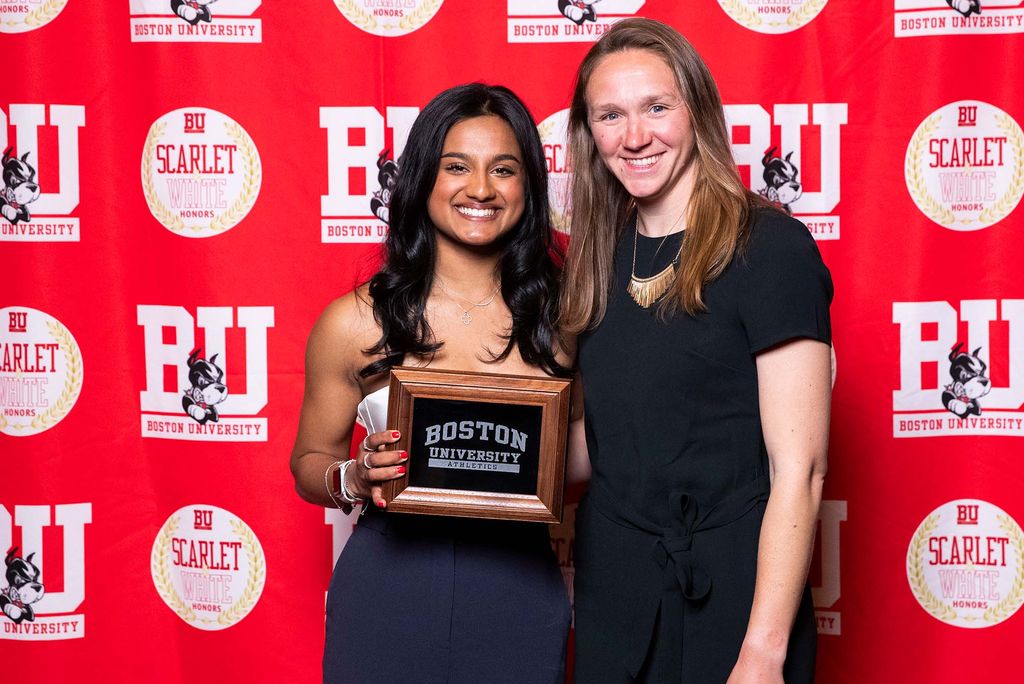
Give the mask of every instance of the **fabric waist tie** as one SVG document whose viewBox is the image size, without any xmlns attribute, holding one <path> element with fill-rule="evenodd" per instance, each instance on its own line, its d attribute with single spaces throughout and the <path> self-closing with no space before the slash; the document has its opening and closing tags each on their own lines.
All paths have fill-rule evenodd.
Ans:
<svg viewBox="0 0 1024 684">
<path fill-rule="evenodd" d="M 658 565 L 662 572 L 661 600 L 652 610 L 661 610 L 661 631 L 665 645 L 678 645 L 670 649 L 674 654 L 670 670 L 680 672 L 682 668 L 684 601 L 698 601 L 708 595 L 712 587 L 712 579 L 705 570 L 696 563 L 691 553 L 694 535 L 728 525 L 744 517 L 768 498 L 771 482 L 765 474 L 737 489 L 715 504 L 700 506 L 696 498 L 686 492 L 676 491 L 671 494 L 670 503 L 672 517 L 668 528 L 655 526 L 625 505 L 599 485 L 591 486 L 589 497 L 592 509 L 609 520 L 627 529 L 651 538 L 651 562 Z M 631 676 L 636 677 L 642 668 L 653 637 L 653 628 L 644 633 L 630 635 L 626 649 L 626 664 Z M 653 627 L 654 619 L 652 615 L 649 622 Z"/>
</svg>

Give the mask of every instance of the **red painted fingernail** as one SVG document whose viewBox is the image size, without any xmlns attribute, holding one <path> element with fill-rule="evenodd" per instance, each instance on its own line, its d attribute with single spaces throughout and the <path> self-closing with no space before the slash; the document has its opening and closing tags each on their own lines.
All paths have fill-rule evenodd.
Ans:
<svg viewBox="0 0 1024 684">
<path fill-rule="evenodd" d="M 400 453 L 400 457 L 403 461 L 408 459 L 408 453 L 405 451 L 401 451 Z"/>
<path fill-rule="evenodd" d="M 393 438 L 398 439 L 400 436 L 400 432 L 396 431 L 393 431 L 391 434 Z"/>
<path fill-rule="evenodd" d="M 386 502 L 383 500 L 378 500 L 376 503 L 377 507 L 382 508 L 386 508 Z"/>
<path fill-rule="evenodd" d="M 399 474 L 405 474 L 406 470 L 406 467 L 402 465 L 398 465 L 396 469 Z"/>
</svg>

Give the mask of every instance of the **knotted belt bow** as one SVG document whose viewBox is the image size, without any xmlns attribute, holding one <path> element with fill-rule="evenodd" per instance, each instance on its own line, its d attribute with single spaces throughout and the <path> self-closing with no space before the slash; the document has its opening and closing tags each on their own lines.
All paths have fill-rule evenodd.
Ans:
<svg viewBox="0 0 1024 684">
<path fill-rule="evenodd" d="M 662 568 L 661 630 L 663 643 L 667 645 L 678 644 L 670 670 L 681 671 L 684 615 L 684 601 L 696 602 L 706 597 L 712 589 L 712 578 L 695 560 L 692 554 L 694 536 L 699 533 L 723 527 L 744 517 L 761 502 L 766 501 L 770 490 L 770 483 L 766 474 L 730 493 L 726 498 L 709 507 L 702 507 L 695 497 L 685 492 L 674 492 L 670 499 L 672 519 L 668 528 L 656 528 L 634 514 L 626 518 L 618 506 L 607 507 L 610 497 L 594 497 L 594 504 L 605 516 L 626 527 L 653 537 L 652 560 Z M 654 635 L 640 635 L 626 646 L 626 664 L 631 676 L 636 677 L 642 668 Z"/>
</svg>

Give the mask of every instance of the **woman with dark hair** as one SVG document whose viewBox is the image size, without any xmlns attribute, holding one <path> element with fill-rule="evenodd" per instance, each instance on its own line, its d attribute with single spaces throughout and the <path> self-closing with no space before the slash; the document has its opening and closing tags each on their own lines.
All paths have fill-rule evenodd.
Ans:
<svg viewBox="0 0 1024 684">
<path fill-rule="evenodd" d="M 411 128 L 392 194 L 383 266 L 368 283 L 327 306 L 311 333 L 307 347 L 305 392 L 291 467 L 299 494 L 308 501 L 328 507 L 364 502 L 364 511 L 335 568 L 328 593 L 324 682 L 559 682 L 563 677 L 569 610 L 567 595 L 544 524 L 387 514 L 380 485 L 405 473 L 406 454 L 392 449 L 400 434 L 387 429 L 388 371 L 396 365 L 533 375 L 567 375 L 570 358 L 558 342 L 556 323 L 559 287 L 548 220 L 546 165 L 537 130 L 524 104 L 507 88 L 472 83 L 444 91 L 427 104 Z M 353 423 L 357 414 L 369 431 L 357 459 L 347 460 Z"/>
<path fill-rule="evenodd" d="M 575 551 L 576 681 L 583 682 L 811 682 L 814 676 L 815 626 L 807 577 L 826 464 L 830 395 L 830 276 L 806 227 L 745 188 L 731 154 L 730 139 L 717 86 L 699 54 L 675 29 L 651 19 L 626 19 L 604 34 L 581 63 L 569 112 L 570 163 L 573 169 L 571 235 L 565 270 L 561 313 L 566 332 L 580 335 L 578 364 L 584 387 L 585 447 L 593 471 L 588 493 L 578 512 Z"/>
</svg>

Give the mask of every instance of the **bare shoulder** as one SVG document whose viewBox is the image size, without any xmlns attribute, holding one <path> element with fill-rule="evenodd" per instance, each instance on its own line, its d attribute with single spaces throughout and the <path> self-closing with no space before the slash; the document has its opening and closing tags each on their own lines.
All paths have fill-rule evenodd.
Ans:
<svg viewBox="0 0 1024 684">
<path fill-rule="evenodd" d="M 357 370 L 373 360 L 365 351 L 376 342 L 380 335 L 380 330 L 373 317 L 372 303 L 367 293 L 368 287 L 364 284 L 355 290 L 330 302 L 321 313 L 310 334 L 307 346 L 307 363 L 325 362 L 335 367 L 342 366 L 346 371 Z"/>
</svg>

